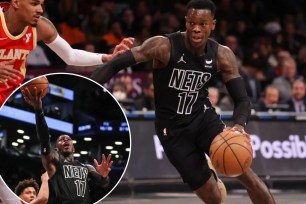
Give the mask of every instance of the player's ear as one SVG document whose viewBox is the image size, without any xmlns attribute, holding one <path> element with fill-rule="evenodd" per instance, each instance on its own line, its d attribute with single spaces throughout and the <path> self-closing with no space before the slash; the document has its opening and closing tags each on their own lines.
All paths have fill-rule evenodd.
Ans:
<svg viewBox="0 0 306 204">
<path fill-rule="evenodd" d="M 11 0 L 11 6 L 15 8 L 19 8 L 19 0 Z"/>
<path fill-rule="evenodd" d="M 212 23 L 212 30 L 214 30 L 216 25 L 216 19 L 214 19 Z"/>
</svg>

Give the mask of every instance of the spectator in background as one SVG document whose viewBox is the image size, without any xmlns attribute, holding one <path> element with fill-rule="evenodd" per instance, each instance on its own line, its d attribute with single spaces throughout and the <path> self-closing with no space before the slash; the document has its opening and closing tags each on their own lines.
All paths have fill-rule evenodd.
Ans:
<svg viewBox="0 0 306 204">
<path fill-rule="evenodd" d="M 148 111 L 149 110 L 155 110 L 154 93 L 154 88 L 153 81 L 149 79 L 145 85 L 143 92 L 143 95 L 142 95 L 135 100 L 135 104 L 136 110 Z"/>
<path fill-rule="evenodd" d="M 110 27 L 108 32 L 102 36 L 102 40 L 106 41 L 107 45 L 110 47 L 114 45 L 116 45 L 122 41 L 125 37 L 125 35 L 123 34 L 121 25 L 119 21 L 113 21 L 112 23 L 111 21 Z"/>
<path fill-rule="evenodd" d="M 306 110 L 306 96 L 305 98 L 306 91 L 305 82 L 301 80 L 296 80 L 293 82 L 292 89 L 292 97 L 287 103 L 289 107 L 288 106 L 288 111 L 292 111 L 298 113 L 305 112 Z"/>
<path fill-rule="evenodd" d="M 118 101 L 122 101 L 127 99 L 127 88 L 124 82 L 120 81 L 118 81 L 114 83 L 112 87 L 112 94 Z"/>
<path fill-rule="evenodd" d="M 116 100 L 120 103 L 124 110 L 125 111 L 133 111 L 135 108 L 135 102 L 133 99 L 129 98 L 128 97 L 128 89 L 125 83 L 126 82 L 121 81 L 117 81 L 113 84 L 112 89 L 112 94 Z"/>
<path fill-rule="evenodd" d="M 40 188 L 39 190 L 39 186 L 37 183 L 34 179 L 27 179 L 19 182 L 17 186 L 15 187 L 15 191 L 16 195 L 20 197 L 20 198 L 28 203 L 33 204 L 45 204 L 48 202 L 49 194 L 49 188 L 48 183 L 49 177 L 46 171 L 43 175 L 42 173 L 41 179 L 42 183 Z"/>
<path fill-rule="evenodd" d="M 105 12 L 98 9 L 96 9 L 92 11 L 92 12 L 82 23 L 82 27 L 86 35 L 88 41 L 90 41 L 96 43 L 97 45 L 99 44 L 101 40 L 101 36 L 105 34 L 106 32 L 107 25 L 106 16 Z"/>
<path fill-rule="evenodd" d="M 263 98 L 260 101 L 257 108 L 255 109 L 258 111 L 263 111 L 278 110 L 279 98 L 279 90 L 275 87 L 271 85 L 270 85 L 266 87 Z"/>
<path fill-rule="evenodd" d="M 226 35 L 225 42 L 225 46 L 229 47 L 234 53 L 236 57 L 238 65 L 239 66 L 243 65 L 242 64 L 243 58 L 243 52 L 241 48 L 240 47 L 237 37 L 234 35 L 228 35 L 227 37 Z"/>
<path fill-rule="evenodd" d="M 121 14 L 121 19 L 120 17 L 123 33 L 124 35 L 129 36 L 135 36 L 135 34 L 136 34 L 134 30 L 135 24 L 135 18 L 133 10 L 130 8 L 126 8 L 128 9 L 124 9 Z"/>
<path fill-rule="evenodd" d="M 296 78 L 297 80 L 297 72 L 296 63 L 294 59 L 292 58 L 284 58 L 280 65 L 282 75 L 274 79 L 272 85 L 278 89 L 279 90 L 280 100 L 285 102 L 289 100 L 291 97 L 291 87 L 292 83 Z"/>
<path fill-rule="evenodd" d="M 248 95 L 250 98 L 253 104 L 258 102 L 259 98 L 260 100 L 262 90 L 261 81 L 263 75 L 261 70 L 261 66 L 262 66 L 259 60 L 253 59 L 252 60 L 246 61 L 244 66 L 244 70 L 241 74 L 243 78 L 246 85 L 246 88 Z"/>
<path fill-rule="evenodd" d="M 297 58 L 298 66 L 298 70 L 301 75 L 302 75 L 305 80 L 306 78 L 306 45 L 303 45 L 299 51 Z"/>
<path fill-rule="evenodd" d="M 221 112 L 221 110 L 219 106 L 218 107 L 219 99 L 219 90 L 215 87 L 209 87 L 208 90 L 208 97 L 211 103 L 213 108 L 215 108 L 217 114 L 220 114 Z"/>
<path fill-rule="evenodd" d="M 85 33 L 81 30 L 79 25 L 80 23 L 80 21 L 77 15 L 72 13 L 68 17 L 67 15 L 67 20 L 59 24 L 59 33 L 62 37 L 64 39 L 73 47 L 77 47 L 84 43 L 86 39 Z"/>
</svg>

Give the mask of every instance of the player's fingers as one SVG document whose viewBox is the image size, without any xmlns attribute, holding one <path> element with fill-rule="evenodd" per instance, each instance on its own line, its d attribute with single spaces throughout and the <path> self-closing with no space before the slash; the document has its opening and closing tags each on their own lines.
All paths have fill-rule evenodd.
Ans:
<svg viewBox="0 0 306 204">
<path fill-rule="evenodd" d="M 14 80 L 20 79 L 20 77 L 16 74 L 19 74 L 19 71 L 12 69 L 4 68 L 1 73 L 1 77 L 9 80 L 10 78 Z M 13 70 L 15 71 L 12 71 Z"/>
<path fill-rule="evenodd" d="M 25 96 L 30 100 L 32 100 L 33 97 L 32 96 L 28 88 L 26 88 L 28 87 L 24 88 Z"/>
<path fill-rule="evenodd" d="M 113 163 L 113 161 L 111 161 L 108 163 L 108 167 L 111 167 Z"/>
<path fill-rule="evenodd" d="M 102 154 L 102 162 L 106 162 L 106 159 L 105 154 Z"/>
<path fill-rule="evenodd" d="M 107 162 L 108 164 L 111 160 L 112 155 L 110 153 L 107 158 Z"/>
<path fill-rule="evenodd" d="M 43 93 L 43 89 L 41 89 L 38 96 L 39 98 L 37 99 L 41 100 L 43 96 L 42 97 Z"/>
<path fill-rule="evenodd" d="M 7 79 L 1 79 L 0 82 L 2 82 L 5 86 L 7 89 L 9 87 L 7 83 Z"/>
<path fill-rule="evenodd" d="M 127 45 L 123 44 L 120 44 L 116 46 L 115 50 L 118 52 L 124 50 L 125 51 L 130 49 Z"/>
<path fill-rule="evenodd" d="M 125 44 L 127 47 L 131 48 L 132 47 L 134 42 L 134 38 L 130 37 L 128 38 L 124 38 L 121 43 Z"/>
<path fill-rule="evenodd" d="M 13 65 L 15 62 L 15 60 L 10 60 L 8 61 L 4 61 L 3 64 L 6 65 Z"/>
<path fill-rule="evenodd" d="M 38 93 L 37 95 L 38 90 L 37 92 L 37 88 L 38 87 L 34 86 L 34 96 L 36 101 L 38 98 Z"/>
<path fill-rule="evenodd" d="M 96 159 L 94 159 L 94 163 L 97 168 L 99 165 Z"/>
</svg>

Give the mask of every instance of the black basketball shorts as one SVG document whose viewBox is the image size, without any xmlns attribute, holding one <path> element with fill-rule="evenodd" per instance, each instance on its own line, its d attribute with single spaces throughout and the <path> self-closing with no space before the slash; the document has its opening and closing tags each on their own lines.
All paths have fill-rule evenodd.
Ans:
<svg viewBox="0 0 306 204">
<path fill-rule="evenodd" d="M 205 152 L 208 156 L 210 145 L 215 136 L 222 132 L 225 126 L 219 115 L 217 115 L 214 109 L 210 108 L 205 111 L 201 111 L 195 115 L 191 115 L 189 120 L 185 120 L 185 123 L 172 121 L 164 122 L 156 120 L 155 125 L 157 134 L 164 149 L 165 153 L 170 161 L 179 172 L 184 182 L 188 184 L 192 190 L 196 190 L 202 186 L 211 177 L 211 171 L 208 166 L 206 158 L 204 154 Z"/>
</svg>

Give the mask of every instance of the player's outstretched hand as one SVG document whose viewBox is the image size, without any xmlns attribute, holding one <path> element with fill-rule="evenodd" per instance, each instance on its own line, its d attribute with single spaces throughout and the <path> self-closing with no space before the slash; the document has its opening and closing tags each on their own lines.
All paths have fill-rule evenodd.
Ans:
<svg viewBox="0 0 306 204">
<path fill-rule="evenodd" d="M 119 43 L 121 44 L 116 45 L 116 46 L 112 54 L 108 55 L 104 55 L 103 60 L 103 62 L 106 62 L 111 60 L 115 57 L 123 53 L 128 50 L 130 50 L 133 45 L 134 41 L 134 38 L 130 37 L 129 38 L 125 38 Z"/>
<path fill-rule="evenodd" d="M 95 164 L 96 170 L 101 176 L 106 177 L 107 177 L 110 171 L 111 171 L 111 167 L 113 163 L 113 161 L 111 161 L 111 154 L 108 155 L 107 160 L 104 154 L 102 154 L 102 160 L 101 164 L 98 164 L 97 160 L 95 158 L 94 161 Z"/>
<path fill-rule="evenodd" d="M 13 81 L 13 82 L 20 79 L 21 78 L 17 75 L 20 74 L 20 71 L 17 70 L 13 68 L 13 67 L 15 60 L 9 60 L 11 61 L 6 61 L 0 62 L 0 82 L 4 83 L 4 84 L 7 88 L 8 86 L 7 82 L 9 81 Z"/>
<path fill-rule="evenodd" d="M 49 178 L 47 171 L 41 175 L 41 181 L 44 182 L 48 182 Z"/>
<path fill-rule="evenodd" d="M 33 107 L 35 110 L 42 109 L 42 99 L 41 101 L 42 97 L 43 91 L 41 90 L 38 95 L 38 92 L 36 87 L 34 87 L 34 94 L 31 94 L 28 88 L 27 87 L 21 90 L 21 91 L 23 95 L 25 100 L 29 105 L 33 106 Z"/>
</svg>

